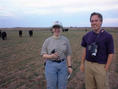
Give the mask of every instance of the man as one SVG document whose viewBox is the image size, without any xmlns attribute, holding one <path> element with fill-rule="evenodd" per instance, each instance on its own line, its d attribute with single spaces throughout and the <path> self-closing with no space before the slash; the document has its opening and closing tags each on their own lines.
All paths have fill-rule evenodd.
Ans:
<svg viewBox="0 0 118 89">
<path fill-rule="evenodd" d="M 95 12 L 91 14 L 90 19 L 90 20 L 92 31 L 88 32 L 87 34 L 83 36 L 81 44 L 83 48 L 82 58 L 80 68 L 81 71 L 83 72 L 85 68 L 85 81 L 86 89 L 108 89 L 108 71 L 110 67 L 110 63 L 111 64 L 114 51 L 114 47 L 112 35 L 111 34 L 107 32 L 103 29 L 101 27 L 103 20 L 103 18 L 101 14 Z"/>
</svg>

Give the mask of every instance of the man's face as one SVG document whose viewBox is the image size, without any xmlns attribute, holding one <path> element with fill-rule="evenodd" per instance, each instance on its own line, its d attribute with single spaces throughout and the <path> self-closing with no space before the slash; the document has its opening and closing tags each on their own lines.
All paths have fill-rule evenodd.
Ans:
<svg viewBox="0 0 118 89">
<path fill-rule="evenodd" d="M 93 15 L 91 18 L 90 23 L 91 21 L 91 26 L 94 31 L 96 31 L 100 30 L 102 23 L 101 19 L 97 16 L 99 15 Z"/>
</svg>

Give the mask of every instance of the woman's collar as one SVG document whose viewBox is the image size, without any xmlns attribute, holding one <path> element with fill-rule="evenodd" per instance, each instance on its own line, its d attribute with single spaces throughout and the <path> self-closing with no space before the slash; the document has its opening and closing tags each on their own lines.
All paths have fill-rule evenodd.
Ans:
<svg viewBox="0 0 118 89">
<path fill-rule="evenodd" d="M 53 35 L 54 40 L 55 39 L 59 39 L 61 36 L 60 35 L 58 36 Z"/>
</svg>

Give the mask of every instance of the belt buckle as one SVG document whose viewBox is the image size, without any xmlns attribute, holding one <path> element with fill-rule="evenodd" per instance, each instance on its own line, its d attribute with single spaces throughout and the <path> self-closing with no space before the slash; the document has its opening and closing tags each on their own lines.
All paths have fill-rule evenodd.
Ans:
<svg viewBox="0 0 118 89">
<path fill-rule="evenodd" d="M 63 59 L 59 60 L 53 60 L 53 62 L 55 62 L 59 63 L 65 60 Z"/>
<path fill-rule="evenodd" d="M 60 60 L 55 61 L 58 63 L 63 62 Z"/>
</svg>

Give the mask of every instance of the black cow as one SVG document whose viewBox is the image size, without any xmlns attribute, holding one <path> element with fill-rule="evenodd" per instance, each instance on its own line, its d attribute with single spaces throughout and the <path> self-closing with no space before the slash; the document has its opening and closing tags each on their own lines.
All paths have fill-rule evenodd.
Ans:
<svg viewBox="0 0 118 89">
<path fill-rule="evenodd" d="M 22 30 L 19 30 L 19 37 L 22 37 Z"/>
<path fill-rule="evenodd" d="M 33 31 L 31 30 L 29 30 L 29 36 L 32 37 L 33 35 Z"/>
<path fill-rule="evenodd" d="M 85 28 L 85 32 L 87 32 L 87 28 Z"/>
<path fill-rule="evenodd" d="M 67 29 L 63 29 L 63 32 L 66 32 L 70 29 L 65 28 Z"/>
<path fill-rule="evenodd" d="M 7 33 L 6 32 L 2 32 L 1 36 L 3 40 L 6 40 L 7 38 Z"/>
<path fill-rule="evenodd" d="M 0 29 L 0 31 L 0 37 L 1 39 L 1 35 L 2 33 Z"/>
</svg>

